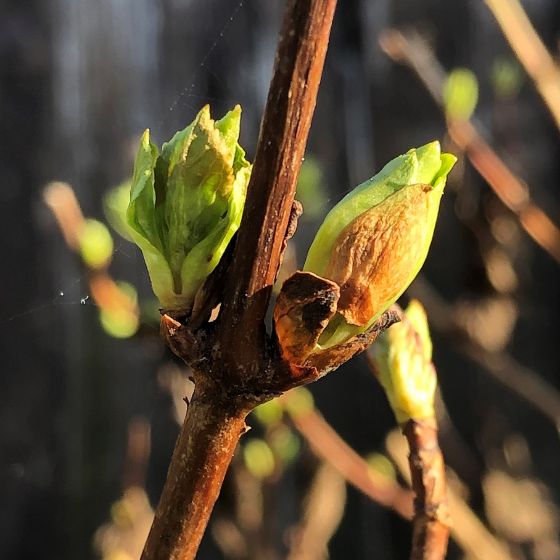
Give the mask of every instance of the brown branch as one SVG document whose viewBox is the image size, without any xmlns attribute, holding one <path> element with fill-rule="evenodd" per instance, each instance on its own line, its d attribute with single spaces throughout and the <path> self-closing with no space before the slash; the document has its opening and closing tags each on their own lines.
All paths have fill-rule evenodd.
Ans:
<svg viewBox="0 0 560 560">
<path fill-rule="evenodd" d="M 444 560 L 446 552 L 451 522 L 450 521 L 446 492 L 446 480 L 444 460 L 438 442 L 436 420 L 434 418 L 421 421 L 411 420 L 403 426 L 403 433 L 408 440 L 410 452 L 409 459 L 411 474 L 412 487 L 415 493 L 415 498 L 414 502 L 415 510 L 413 522 L 413 540 L 411 556 L 411 560 Z"/>
<path fill-rule="evenodd" d="M 224 400 L 211 390 L 207 391 L 198 383 L 174 451 L 164 488 L 142 556 L 142 560 L 187 560 L 195 558 L 196 553 L 240 436 L 245 430 L 245 417 L 249 410 L 246 403 L 236 399 Z"/>
<path fill-rule="evenodd" d="M 560 394 L 557 389 L 545 381 L 534 371 L 518 363 L 508 354 L 504 352 L 489 351 L 476 342 L 454 317 L 452 308 L 423 277 L 419 276 L 409 289 L 409 293 L 423 302 L 429 314 L 431 326 L 436 330 L 445 334 L 450 341 L 455 345 L 470 359 L 481 366 L 485 371 L 515 394 L 530 403 L 553 423 L 557 429 L 560 425 Z"/>
<path fill-rule="evenodd" d="M 498 197 L 518 218 L 522 227 L 536 243 L 548 253 L 556 262 L 560 263 L 560 229 L 546 213 L 532 201 L 528 187 L 512 172 L 485 140 L 471 121 L 449 121 L 448 126 L 450 137 L 461 150 L 465 152 L 473 166 L 486 181 Z M 384 33 L 380 41 L 382 48 L 393 60 L 408 65 L 416 74 L 438 104 L 443 107 L 442 89 L 446 78 L 446 74 L 433 52 L 422 38 L 414 32 L 406 33 L 396 30 L 391 30 Z"/>
<path fill-rule="evenodd" d="M 539 92 L 555 121 L 556 125 L 560 128 L 560 69 L 536 32 L 525 12 L 519 0 L 484 0 L 500 26 L 504 35 L 521 63 L 534 82 Z"/>
<path fill-rule="evenodd" d="M 505 546 L 492 535 L 452 485 L 448 485 L 447 491 L 450 513 L 452 520 L 451 534 L 454 540 L 472 560 L 512 560 Z M 406 481 L 410 484 L 411 480 L 409 463 L 406 458 L 407 450 L 406 439 L 395 429 L 388 436 L 386 440 L 387 451 Z"/>
<path fill-rule="evenodd" d="M 330 464 L 353 486 L 376 502 L 395 511 L 404 518 L 411 519 L 412 515 L 412 495 L 393 480 L 372 471 L 362 457 L 355 452 L 339 435 L 329 424 L 319 412 L 315 410 L 293 413 L 286 407 L 288 412 L 295 427 L 308 443 L 316 455 Z M 282 397 L 283 402 L 288 402 L 292 398 L 289 393 Z"/>
<path fill-rule="evenodd" d="M 222 356 L 231 373 L 255 366 L 264 348 L 265 333 L 263 323 L 289 223 L 296 185 L 314 109 L 336 3 L 336 0 L 289 0 L 275 60 L 275 67 L 262 124 L 243 217 L 239 232 L 230 273 L 230 288 L 225 294 L 221 325 Z"/>
</svg>

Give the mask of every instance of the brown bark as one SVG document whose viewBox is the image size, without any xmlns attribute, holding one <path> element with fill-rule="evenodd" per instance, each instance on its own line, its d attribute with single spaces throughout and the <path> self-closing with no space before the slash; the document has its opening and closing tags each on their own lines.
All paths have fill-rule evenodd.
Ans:
<svg viewBox="0 0 560 560">
<path fill-rule="evenodd" d="M 415 493 L 413 528 L 413 540 L 411 556 L 411 560 L 441 560 L 445 558 L 450 528 L 450 521 L 446 491 L 445 467 L 443 457 L 438 443 L 436 419 L 429 419 L 421 421 L 411 420 L 404 425 L 403 432 L 408 441 L 410 450 L 409 460 L 411 475 L 412 486 Z"/>
<path fill-rule="evenodd" d="M 171 560 L 189 560 L 195 556 L 240 436 L 245 430 L 245 418 L 249 410 L 247 403 L 238 399 L 228 400 L 218 393 L 202 393 L 198 385 L 188 409 L 181 433 L 177 441 L 158 508 L 141 559 L 146 560 L 162 559 Z"/>
<path fill-rule="evenodd" d="M 222 356 L 230 373 L 241 375 L 260 361 L 265 345 L 265 331 L 263 323 L 280 260 L 282 248 L 288 227 L 299 172 L 314 109 L 335 8 L 337 0 L 289 0 L 287 7 L 275 60 L 275 66 L 263 119 L 243 218 L 239 232 L 229 277 L 230 285 L 225 294 L 221 325 Z"/>
</svg>

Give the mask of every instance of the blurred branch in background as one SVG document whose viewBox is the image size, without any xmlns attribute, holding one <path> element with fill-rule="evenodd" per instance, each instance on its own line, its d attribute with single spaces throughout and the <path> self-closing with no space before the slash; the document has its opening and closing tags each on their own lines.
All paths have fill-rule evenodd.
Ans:
<svg viewBox="0 0 560 560">
<path fill-rule="evenodd" d="M 85 220 L 78 201 L 70 184 L 59 182 L 53 182 L 46 186 L 43 195 L 45 202 L 52 212 L 69 248 L 80 255 L 86 268 L 87 278 L 93 301 L 99 308 L 101 322 L 105 330 L 114 337 L 125 338 L 134 334 L 138 330 L 140 312 L 136 299 L 136 293 L 133 287 L 124 283 L 118 283 L 112 279 L 107 270 L 112 257 L 113 247 L 113 240 L 107 229 L 102 223 L 95 220 Z"/>
<path fill-rule="evenodd" d="M 528 187 L 511 171 L 484 139 L 471 120 L 448 119 L 448 130 L 451 138 L 460 150 L 464 151 L 474 167 L 486 181 L 499 198 L 518 218 L 523 228 L 556 262 L 560 264 L 560 229 L 541 208 L 532 201 Z M 439 106 L 444 108 L 444 87 L 447 80 L 447 75 L 432 50 L 424 39 L 415 31 L 405 32 L 393 29 L 383 33 L 380 39 L 381 47 L 390 58 L 413 69 Z"/>
<path fill-rule="evenodd" d="M 336 531 L 343 517 L 346 503 L 346 491 L 345 480 L 337 470 L 327 462 L 322 462 L 316 472 L 309 491 L 305 499 L 303 518 L 296 528 L 291 549 L 286 560 L 321 560 L 329 558 L 327 545 Z"/>
<path fill-rule="evenodd" d="M 392 479 L 372 469 L 338 434 L 315 408 L 311 396 L 306 390 L 299 389 L 289 392 L 280 399 L 295 426 L 318 457 L 328 462 L 352 485 L 378 503 L 393 510 L 406 519 L 412 519 L 412 493 L 402 488 Z M 309 399 L 304 398 L 308 393 Z"/>
<path fill-rule="evenodd" d="M 494 16 L 508 42 L 526 71 L 535 83 L 536 87 L 553 117 L 558 128 L 560 128 L 560 69 L 536 32 L 525 12 L 519 0 L 484 0 L 488 7 Z"/>
<path fill-rule="evenodd" d="M 422 301 L 428 312 L 430 319 L 430 324 L 437 331 L 442 333 L 470 359 L 481 366 L 490 375 L 519 396 L 529 402 L 555 425 L 556 429 L 560 429 L 560 393 L 534 371 L 517 363 L 510 355 L 504 352 L 488 350 L 474 340 L 470 333 L 458 321 L 451 305 L 447 304 L 423 276 L 419 276 L 409 289 L 409 293 Z"/>
</svg>

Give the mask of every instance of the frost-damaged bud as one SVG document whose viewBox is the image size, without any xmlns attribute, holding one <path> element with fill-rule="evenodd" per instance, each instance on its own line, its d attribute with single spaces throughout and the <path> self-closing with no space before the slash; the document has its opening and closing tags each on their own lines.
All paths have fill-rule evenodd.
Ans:
<svg viewBox="0 0 560 560">
<path fill-rule="evenodd" d="M 418 301 L 412 300 L 400 322 L 395 324 L 379 336 L 376 342 L 369 351 L 369 355 L 376 371 L 378 379 L 386 392 L 389 402 L 399 424 L 403 424 L 412 419 L 421 420 L 434 417 L 434 398 L 437 381 L 435 370 L 431 361 L 432 355 L 432 347 L 425 310 Z"/>
<path fill-rule="evenodd" d="M 127 219 L 135 241 L 143 253 L 154 291 L 164 309 L 189 312 L 197 291 L 217 265 L 230 241 L 240 224 L 251 167 L 238 143 L 240 127 L 241 108 L 237 106 L 220 120 L 211 120 L 209 107 L 205 105 L 192 123 L 162 146 L 161 155 L 150 139 L 149 129 L 143 135 L 134 168 Z"/>
<path fill-rule="evenodd" d="M 341 200 L 327 215 L 312 244 L 303 270 L 333 281 L 340 286 L 340 297 L 336 312 L 319 339 L 319 349 L 334 346 L 368 329 L 406 289 L 418 273 L 425 260 L 432 238 L 440 202 L 447 176 L 457 159 L 452 154 L 441 154 L 439 142 L 435 141 L 419 148 L 413 149 L 391 161 L 376 176 L 357 187 Z"/>
</svg>

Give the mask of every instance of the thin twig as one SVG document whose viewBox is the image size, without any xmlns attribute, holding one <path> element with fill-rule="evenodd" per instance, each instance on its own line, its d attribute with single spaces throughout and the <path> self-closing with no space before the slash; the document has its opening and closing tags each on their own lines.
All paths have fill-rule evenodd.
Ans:
<svg viewBox="0 0 560 560">
<path fill-rule="evenodd" d="M 84 227 L 85 222 L 80 205 L 71 186 L 62 182 L 53 182 L 46 186 L 43 196 L 45 202 L 53 214 L 68 246 L 73 251 L 78 252 L 80 245 L 80 235 Z M 87 279 L 93 301 L 100 309 L 112 313 L 129 315 L 133 321 L 138 321 L 139 311 L 137 304 L 120 289 L 105 267 L 97 269 L 87 267 Z"/>
<path fill-rule="evenodd" d="M 488 7 L 496 19 L 504 35 L 521 63 L 534 82 L 538 90 L 559 128 L 560 128 L 560 69 L 538 35 L 526 14 L 519 0 L 484 0 Z"/>
<path fill-rule="evenodd" d="M 306 440 L 317 456 L 328 462 L 352 485 L 376 502 L 395 511 L 404 518 L 412 519 L 412 494 L 402 488 L 399 484 L 387 477 L 373 471 L 364 460 L 343 440 L 318 411 L 312 410 L 303 412 L 293 413 L 287 408 L 295 427 Z M 289 392 L 281 398 L 286 402 L 292 397 Z"/>
<path fill-rule="evenodd" d="M 453 485 L 448 485 L 447 492 L 450 514 L 453 521 L 451 529 L 451 535 L 455 542 L 474 560 L 512 560 L 504 545 L 497 540 L 484 525 L 464 500 L 455 490 Z M 406 457 L 407 452 L 406 439 L 395 429 L 386 439 L 386 445 L 388 453 L 407 482 L 411 485 L 411 477 L 409 463 Z"/>
<path fill-rule="evenodd" d="M 336 0 L 289 0 L 275 62 L 275 67 L 262 124 L 243 217 L 238 236 L 229 277 L 231 281 L 225 296 L 221 320 L 221 335 L 223 358 L 227 366 L 233 370 L 254 367 L 257 362 L 256 357 L 263 351 L 265 335 L 263 322 L 278 269 L 292 210 L 298 176 L 304 153 L 323 67 Z"/>
<path fill-rule="evenodd" d="M 415 493 L 413 528 L 413 538 L 411 560 L 443 560 L 445 557 L 451 523 L 449 514 L 446 490 L 446 478 L 444 460 L 438 442 L 436 418 L 431 418 L 423 421 L 410 420 L 403 426 L 403 433 L 407 439 L 410 451 L 409 460 L 412 487 Z"/>
<path fill-rule="evenodd" d="M 518 363 L 506 352 L 489 351 L 476 342 L 454 317 L 452 308 L 437 292 L 423 276 L 419 276 L 409 289 L 409 293 L 423 302 L 429 314 L 431 326 L 436 330 L 443 333 L 470 359 L 481 366 L 487 373 L 521 398 L 530 403 L 545 416 L 551 420 L 556 428 L 560 431 L 560 392 L 544 380 L 534 371 Z"/>
<path fill-rule="evenodd" d="M 518 218 L 523 228 L 535 242 L 549 254 L 556 262 L 560 263 L 560 229 L 546 213 L 532 201 L 528 186 L 515 175 L 485 140 L 472 121 L 450 121 L 448 128 L 450 136 L 457 146 L 464 151 L 474 167 L 481 175 L 499 198 Z M 426 87 L 436 102 L 443 108 L 442 90 L 446 79 L 446 74 L 427 43 L 415 32 L 406 33 L 396 30 L 389 30 L 382 35 L 380 42 L 383 49 L 393 60 L 405 64 L 414 70 L 420 80 Z"/>
</svg>

